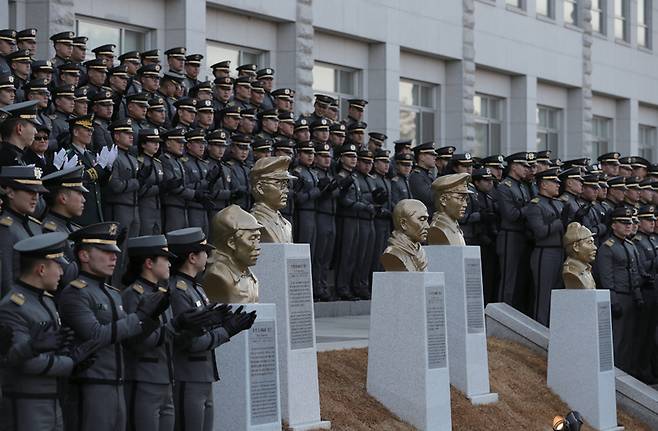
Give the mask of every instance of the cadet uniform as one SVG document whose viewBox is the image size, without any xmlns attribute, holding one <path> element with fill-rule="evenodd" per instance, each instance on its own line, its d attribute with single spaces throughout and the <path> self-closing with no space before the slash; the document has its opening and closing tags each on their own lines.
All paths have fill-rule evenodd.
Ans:
<svg viewBox="0 0 658 431">
<path fill-rule="evenodd" d="M 193 199 L 188 200 L 187 205 L 187 213 L 189 226 L 201 228 L 206 235 L 209 231 L 208 212 L 208 205 L 210 197 L 209 185 L 207 178 L 209 170 L 209 163 L 205 160 L 189 154 L 180 158 L 184 171 L 185 187 L 194 190 Z M 206 135 L 202 129 L 194 129 L 185 135 L 187 141 L 204 140 Z M 202 201 L 198 195 L 204 195 L 206 200 Z"/>
<path fill-rule="evenodd" d="M 485 304 L 492 302 L 496 302 L 498 297 L 499 266 L 496 251 L 496 238 L 498 231 L 498 222 L 496 202 L 490 193 L 476 189 L 474 205 L 479 213 L 480 222 L 476 227 L 472 244 L 479 245 L 482 264 L 482 273 L 484 296 Z M 489 180 L 496 181 L 490 169 L 486 168 L 475 169 L 472 175 L 473 181 L 482 180 Z"/>
<path fill-rule="evenodd" d="M 582 224 L 590 230 L 600 242 L 601 238 L 607 237 L 608 227 L 605 222 L 605 210 L 597 201 L 585 203 L 586 207 L 585 212 L 582 218 Z M 592 187 L 599 188 L 599 174 L 591 174 L 583 177 L 583 183 L 585 187 Z"/>
<path fill-rule="evenodd" d="M 92 142 L 90 150 L 95 153 L 98 154 L 104 146 L 105 147 L 110 148 L 113 144 L 112 134 L 109 130 L 109 120 L 103 119 L 97 116 L 93 116 L 93 127 Z M 90 96 L 91 104 L 107 105 L 114 104 L 112 97 L 112 92 L 104 90 L 102 92 L 98 92 L 92 98 Z"/>
<path fill-rule="evenodd" d="M 376 211 L 374 221 L 374 236 L 372 258 L 371 271 L 384 271 L 380 261 L 380 257 L 387 246 L 388 239 L 392 229 L 392 212 L 394 207 L 392 187 L 392 181 L 385 175 L 379 175 L 373 168 L 372 174 L 374 190 L 382 190 L 380 200 L 375 202 Z M 377 150 L 374 155 L 375 160 L 379 160 L 389 162 L 389 158 L 388 151 L 382 150 Z"/>
<path fill-rule="evenodd" d="M 51 129 L 49 139 L 48 150 L 54 152 L 60 148 L 59 141 L 60 136 L 65 135 L 69 130 L 68 120 L 72 116 L 61 111 L 57 110 L 49 116 L 51 123 Z M 53 100 L 53 104 L 58 97 L 71 98 L 75 98 L 75 86 L 71 85 L 66 85 L 55 88 L 52 94 Z"/>
<path fill-rule="evenodd" d="M 140 175 L 140 188 L 138 194 L 139 208 L 140 230 L 139 235 L 156 235 L 162 233 L 163 229 L 162 219 L 161 184 L 163 183 L 165 176 L 162 162 L 156 157 L 143 153 L 137 158 L 139 165 L 139 171 L 148 173 Z M 153 135 L 146 134 L 150 129 L 144 129 L 144 133 L 140 133 L 140 140 L 156 139 L 148 136 L 155 136 L 158 129 L 152 129 Z"/>
<path fill-rule="evenodd" d="M 562 266 L 565 256 L 562 241 L 565 231 L 561 218 L 563 202 L 540 194 L 531 200 L 526 209 L 525 214 L 528 227 L 534 239 L 534 246 L 530 259 L 534 290 L 534 310 L 532 317 L 544 326 L 548 326 L 549 322 L 550 299 L 552 290 L 563 288 L 562 275 Z M 558 168 L 552 168 L 536 174 L 537 181 L 559 181 L 557 174 Z"/>
<path fill-rule="evenodd" d="M 230 199 L 232 192 L 232 179 L 230 167 L 221 160 L 213 158 L 209 156 L 207 160 L 209 169 L 208 178 L 210 197 L 215 208 L 208 211 L 208 220 L 210 222 L 216 213 L 229 205 Z M 227 136 L 224 130 L 219 129 L 210 133 L 207 137 L 208 145 L 215 145 L 227 147 Z M 212 223 L 209 228 L 212 230 Z M 212 237 L 212 233 L 208 236 Z"/>
<path fill-rule="evenodd" d="M 314 256 L 313 246 L 316 242 L 316 226 L 315 211 L 316 201 L 319 197 L 321 192 L 318 186 L 318 177 L 310 166 L 304 166 L 298 163 L 291 173 L 298 179 L 293 182 L 294 186 L 295 214 L 293 225 L 294 243 L 306 243 L 311 245 L 311 254 L 313 260 Z M 297 147 L 297 152 L 309 152 L 314 154 L 313 142 L 300 142 Z"/>
<path fill-rule="evenodd" d="M 431 189 L 431 186 L 436 177 L 430 170 L 417 165 L 409 175 L 409 186 L 412 198 L 419 200 L 426 206 L 430 219 L 431 219 L 434 212 L 434 201 Z M 413 148 L 416 159 L 420 153 L 431 153 L 436 154 L 431 141 L 417 146 Z"/>
<path fill-rule="evenodd" d="M 244 211 L 249 211 L 253 203 L 250 191 L 250 183 L 249 179 L 250 169 L 246 162 L 233 158 L 227 162 L 231 171 L 231 176 L 234 183 L 234 193 L 231 199 L 232 203 L 239 205 Z M 251 137 L 244 135 L 233 135 L 231 138 L 232 144 L 248 148 L 251 141 Z"/>
<path fill-rule="evenodd" d="M 409 175 L 403 175 L 399 172 L 391 179 L 392 199 L 393 208 L 400 201 L 404 199 L 411 199 L 412 197 L 409 179 Z M 413 156 L 410 154 L 399 154 L 394 157 L 396 163 L 410 166 L 413 165 Z"/>
<path fill-rule="evenodd" d="M 165 232 L 189 226 L 187 215 L 187 201 L 193 199 L 194 195 L 194 190 L 186 187 L 185 175 L 182 163 L 178 156 L 169 152 L 165 152 L 162 158 L 162 162 L 164 174 L 163 190 L 161 195 L 164 208 L 164 230 Z M 177 128 L 166 132 L 163 136 L 164 140 L 171 139 L 184 140 L 184 129 Z"/>
</svg>

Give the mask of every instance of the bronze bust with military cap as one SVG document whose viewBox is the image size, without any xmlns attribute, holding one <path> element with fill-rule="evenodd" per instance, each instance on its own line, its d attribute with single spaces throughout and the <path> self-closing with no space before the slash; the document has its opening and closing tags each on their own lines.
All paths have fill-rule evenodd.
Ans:
<svg viewBox="0 0 658 431">
<path fill-rule="evenodd" d="M 564 246 L 567 256 L 562 269 L 562 275 L 566 289 L 595 289 L 596 285 L 591 272 L 591 263 L 595 260 L 597 248 L 594 239 L 594 234 L 586 227 L 577 222 L 573 222 L 568 225 L 567 230 L 563 238 Z"/>
<path fill-rule="evenodd" d="M 466 245 L 458 221 L 464 214 L 467 204 L 466 195 L 472 193 L 467 186 L 470 176 L 468 173 L 461 173 L 441 176 L 433 182 L 431 187 L 434 196 L 435 210 L 429 230 L 428 239 L 428 243 L 432 245 Z"/>
<path fill-rule="evenodd" d="M 258 303 L 258 281 L 249 268 L 255 264 L 260 253 L 261 225 L 256 218 L 236 205 L 230 205 L 217 213 L 212 219 L 212 235 L 211 242 L 217 248 L 209 258 L 203 282 L 203 286 L 211 300 L 223 303 Z"/>
<path fill-rule="evenodd" d="M 290 158 L 283 156 L 277 157 L 265 157 L 258 160 L 254 165 L 250 173 L 251 193 L 255 201 L 251 213 L 261 225 L 261 242 L 276 243 L 292 243 L 292 224 L 282 216 L 279 210 L 286 206 L 288 193 L 288 180 L 296 178 L 288 173 Z"/>
<path fill-rule="evenodd" d="M 423 272 L 427 269 L 427 259 L 425 251 L 420 244 L 427 240 L 429 226 L 428 222 L 429 216 L 426 206 L 420 200 L 410 199 L 402 199 L 395 207 L 392 214 L 393 218 L 394 230 L 388 240 L 388 246 L 384 251 L 380 259 L 385 271 L 400 271 Z"/>
</svg>

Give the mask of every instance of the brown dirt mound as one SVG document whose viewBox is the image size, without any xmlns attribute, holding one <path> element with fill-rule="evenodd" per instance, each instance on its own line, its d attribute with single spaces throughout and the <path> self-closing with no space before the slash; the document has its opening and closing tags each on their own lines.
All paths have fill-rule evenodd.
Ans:
<svg viewBox="0 0 658 431">
<path fill-rule="evenodd" d="M 521 345 L 489 337 L 488 342 L 490 376 L 492 391 L 499 394 L 500 401 L 493 405 L 475 407 L 459 392 L 451 388 L 452 422 L 454 431 L 517 430 L 550 430 L 553 416 L 567 413 L 569 408 L 546 387 L 546 359 Z M 332 421 L 332 430 L 358 431 L 363 430 L 415 430 L 412 426 L 400 420 L 366 392 L 367 358 L 367 348 L 318 353 L 318 360 L 322 419 Z M 651 431 L 649 427 L 618 409 L 618 421 L 626 430 Z M 586 426 L 582 430 L 593 430 Z"/>
</svg>

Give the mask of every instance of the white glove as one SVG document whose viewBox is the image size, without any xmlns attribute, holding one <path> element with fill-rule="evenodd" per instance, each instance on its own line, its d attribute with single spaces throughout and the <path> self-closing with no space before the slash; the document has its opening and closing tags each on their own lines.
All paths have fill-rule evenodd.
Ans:
<svg viewBox="0 0 658 431">
<path fill-rule="evenodd" d="M 66 160 L 66 152 L 64 148 L 63 148 L 54 154 L 53 163 L 53 165 L 59 170 L 61 170 Z"/>
<path fill-rule="evenodd" d="M 113 145 L 110 150 L 109 153 L 108 165 L 111 167 L 112 167 L 114 162 L 118 156 L 118 149 L 117 145 Z"/>
<path fill-rule="evenodd" d="M 70 159 L 64 161 L 61 169 L 66 169 L 71 168 L 77 166 L 79 161 L 78 157 L 75 153 Z"/>
<path fill-rule="evenodd" d="M 108 167 L 109 161 L 109 154 L 110 152 L 107 147 L 104 146 L 99 153 L 96 158 L 96 163 L 101 166 L 101 168 L 105 169 L 107 165 Z"/>
</svg>

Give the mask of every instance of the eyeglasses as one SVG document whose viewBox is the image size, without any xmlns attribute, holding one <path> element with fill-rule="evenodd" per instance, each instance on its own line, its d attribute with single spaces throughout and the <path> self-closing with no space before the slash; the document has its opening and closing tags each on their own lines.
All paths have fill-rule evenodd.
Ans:
<svg viewBox="0 0 658 431">
<path fill-rule="evenodd" d="M 48 136 L 44 136 L 38 135 L 36 137 L 35 135 L 34 141 L 46 141 L 48 140 Z"/>
</svg>

